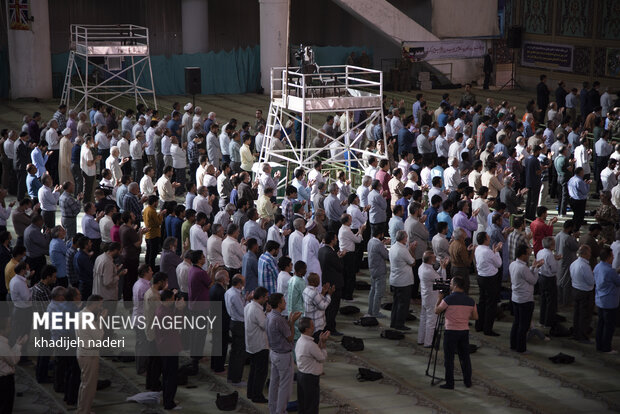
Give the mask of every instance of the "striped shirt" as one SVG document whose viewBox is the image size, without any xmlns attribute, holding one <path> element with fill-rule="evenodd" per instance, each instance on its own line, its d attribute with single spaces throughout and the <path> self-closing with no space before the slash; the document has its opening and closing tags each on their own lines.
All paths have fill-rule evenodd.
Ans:
<svg viewBox="0 0 620 414">
<path fill-rule="evenodd" d="M 276 293 L 277 289 L 278 266 L 276 260 L 269 252 L 264 252 L 260 257 L 258 263 L 258 285 L 266 288 L 269 292 L 269 294 Z"/>
</svg>

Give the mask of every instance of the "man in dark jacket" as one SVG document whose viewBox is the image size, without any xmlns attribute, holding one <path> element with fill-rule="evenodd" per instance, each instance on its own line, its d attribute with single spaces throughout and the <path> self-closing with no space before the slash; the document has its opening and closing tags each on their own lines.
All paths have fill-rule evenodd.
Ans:
<svg viewBox="0 0 620 414">
<path fill-rule="evenodd" d="M 339 309 L 344 281 L 343 273 L 344 269 L 342 261 L 343 252 L 337 252 L 336 247 L 338 242 L 336 233 L 332 232 L 327 232 L 324 241 L 324 246 L 319 249 L 318 257 L 322 273 L 322 284 L 328 283 L 336 288 L 331 297 L 331 301 L 325 312 L 326 320 L 326 330 L 330 331 L 332 336 L 341 336 L 342 334 L 336 330 L 336 316 Z"/>
<path fill-rule="evenodd" d="M 541 112 L 541 119 L 539 119 L 539 122 L 544 122 L 544 117 L 548 108 L 550 91 L 546 84 L 547 76 L 543 74 L 544 75 L 540 75 L 540 81 L 537 87 L 537 104 L 538 108 Z"/>
</svg>

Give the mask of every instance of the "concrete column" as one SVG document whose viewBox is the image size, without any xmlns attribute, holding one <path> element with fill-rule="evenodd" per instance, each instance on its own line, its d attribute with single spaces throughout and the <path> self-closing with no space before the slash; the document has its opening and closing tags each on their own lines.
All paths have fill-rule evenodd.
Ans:
<svg viewBox="0 0 620 414">
<path fill-rule="evenodd" d="M 272 67 L 279 66 L 285 67 L 287 54 L 286 45 L 286 33 L 288 14 L 288 4 L 287 0 L 259 0 L 260 6 L 260 49 L 261 71 L 261 85 L 264 89 L 266 94 L 270 92 L 270 71 Z"/>
<path fill-rule="evenodd" d="M 10 88 L 10 95 L 12 99 L 23 98 L 31 98 L 48 99 L 52 98 L 52 79 L 50 33 L 48 1 L 31 1 L 30 6 L 31 16 L 35 19 L 31 24 L 31 30 L 14 30 L 8 29 L 8 45 L 11 87 Z"/>
<path fill-rule="evenodd" d="M 182 22 L 183 54 L 206 53 L 208 50 L 208 0 L 182 0 Z"/>
</svg>

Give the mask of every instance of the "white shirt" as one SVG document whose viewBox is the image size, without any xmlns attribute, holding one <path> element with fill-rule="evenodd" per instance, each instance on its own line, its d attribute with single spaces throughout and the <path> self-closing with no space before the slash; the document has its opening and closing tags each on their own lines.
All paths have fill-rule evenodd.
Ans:
<svg viewBox="0 0 620 414">
<path fill-rule="evenodd" d="M 107 135 L 108 134 L 101 131 L 95 135 L 95 142 L 98 143 L 98 149 L 110 149 L 110 141 Z"/>
<path fill-rule="evenodd" d="M 112 177 L 115 185 L 117 183 L 116 182 L 121 180 L 122 176 L 122 171 L 117 157 L 110 155 L 106 160 L 105 164 L 107 169 L 109 169 L 112 173 Z"/>
<path fill-rule="evenodd" d="M 58 202 L 60 195 L 60 191 L 54 191 L 49 187 L 44 185 L 38 189 L 38 198 L 42 211 L 56 211 L 56 206 Z"/>
<path fill-rule="evenodd" d="M 536 261 L 544 260 L 544 264 L 538 269 L 538 273 L 543 276 L 548 277 L 555 277 L 557 273 L 558 267 L 558 263 L 555 258 L 555 254 L 549 249 L 540 249 L 536 255 Z"/>
<path fill-rule="evenodd" d="M 114 224 L 111 217 L 107 215 L 105 215 L 100 219 L 99 223 L 101 238 L 102 242 L 108 242 L 106 243 L 112 242 L 110 233 L 112 228 Z"/>
<path fill-rule="evenodd" d="M 132 137 L 135 139 L 137 133 L 140 132 L 144 132 L 144 126 L 139 123 L 136 123 L 132 128 Z"/>
<path fill-rule="evenodd" d="M 371 165 L 369 165 L 364 171 L 364 175 L 367 176 L 372 177 L 370 178 L 375 179 L 375 176 L 378 170 L 379 170 L 378 167 L 374 167 Z"/>
<path fill-rule="evenodd" d="M 610 167 L 606 167 L 601 171 L 600 175 L 603 191 L 611 191 L 611 189 L 617 185 L 618 181 L 615 171 L 609 168 Z"/>
<path fill-rule="evenodd" d="M 226 132 L 222 131 L 219 136 L 219 140 L 222 154 L 225 155 L 230 155 L 229 148 L 230 142 L 230 138 Z"/>
<path fill-rule="evenodd" d="M 139 139 L 134 139 L 130 144 L 129 149 L 131 158 L 134 160 L 141 160 L 144 152 L 142 146 L 142 141 L 138 140 Z"/>
<path fill-rule="evenodd" d="M 130 158 L 131 156 L 129 148 L 129 143 L 126 138 L 123 137 L 118 141 L 117 146 L 119 149 L 120 157 L 124 159 L 125 158 Z"/>
<path fill-rule="evenodd" d="M 155 187 L 154 185 L 151 177 L 147 175 L 144 175 L 141 179 L 139 184 L 140 186 L 140 191 L 144 197 L 145 196 L 155 195 Z"/>
<path fill-rule="evenodd" d="M 459 170 L 451 166 L 444 171 L 444 179 L 445 187 L 453 191 L 457 190 L 458 186 L 462 181 L 461 175 Z"/>
<path fill-rule="evenodd" d="M 4 151 L 7 157 L 12 160 L 14 159 L 15 152 L 14 147 L 14 141 L 10 139 L 6 139 L 3 145 Z"/>
<path fill-rule="evenodd" d="M 184 260 L 176 268 L 176 272 L 178 285 L 181 292 L 188 293 L 188 275 L 189 269 L 193 266 Z"/>
<path fill-rule="evenodd" d="M 289 235 L 288 246 L 289 255 L 292 259 L 293 265 L 298 261 L 302 260 L 302 242 L 305 235 L 296 229 L 294 232 Z"/>
<path fill-rule="evenodd" d="M 267 319 L 262 306 L 257 302 L 253 300 L 244 309 L 246 352 L 253 354 L 269 348 L 268 339 L 266 330 L 267 326 Z"/>
<path fill-rule="evenodd" d="M 617 270 L 620 266 L 620 241 L 617 240 L 612 243 L 610 247 L 611 247 L 613 253 L 613 257 L 612 267 Z"/>
<path fill-rule="evenodd" d="M 478 245 L 475 250 L 475 259 L 477 270 L 479 276 L 484 277 L 495 276 L 502 264 L 502 260 L 501 256 L 499 252 L 494 252 L 489 246 L 483 245 Z"/>
<path fill-rule="evenodd" d="M 178 169 L 185 169 L 187 166 L 187 154 L 186 150 L 181 147 L 177 144 L 172 144 L 170 148 L 170 152 L 172 156 L 173 162 L 173 168 Z"/>
<path fill-rule="evenodd" d="M 206 173 L 206 169 L 203 165 L 199 165 L 197 168 L 196 173 L 196 183 L 202 184 L 203 182 L 204 176 Z"/>
<path fill-rule="evenodd" d="M 189 234 L 190 242 L 190 248 L 193 250 L 201 250 L 207 258 L 207 252 L 208 240 L 209 238 L 208 233 L 203 230 L 202 227 L 197 224 L 191 226 Z"/>
<path fill-rule="evenodd" d="M 223 239 L 214 234 L 208 238 L 207 251 L 207 255 L 206 257 L 210 265 L 223 265 L 224 263 L 222 251 L 222 245 Z"/>
<path fill-rule="evenodd" d="M 322 272 L 319 260 L 318 259 L 319 243 L 315 235 L 308 233 L 304 237 L 302 243 L 302 260 L 306 263 L 307 267 L 307 276 L 311 273 L 316 273 L 320 276 L 322 276 Z M 319 286 L 322 286 L 322 283 L 319 283 Z"/>
<path fill-rule="evenodd" d="M 53 128 L 49 128 L 46 133 L 45 138 L 48 144 L 48 149 L 51 150 L 58 150 L 59 148 L 59 137 L 57 131 Z"/>
<path fill-rule="evenodd" d="M 611 189 L 611 198 L 612 203 L 616 208 L 620 209 L 620 185 L 617 185 Z"/>
<path fill-rule="evenodd" d="M 350 226 L 342 225 L 339 230 L 338 234 L 338 238 L 340 249 L 341 250 L 349 252 L 355 252 L 355 245 L 362 242 L 362 234 L 354 234 L 352 231 Z"/>
<path fill-rule="evenodd" d="M 395 242 L 391 247 L 389 252 L 390 270 L 390 276 L 389 281 L 390 285 L 397 287 L 403 287 L 413 285 L 414 281 L 413 274 L 413 270 L 412 266 L 415 264 L 415 260 L 411 254 L 408 247 L 400 242 Z"/>
<path fill-rule="evenodd" d="M 86 143 L 82 145 L 80 152 L 80 167 L 85 174 L 89 176 L 94 176 L 96 173 L 96 163 L 93 163 L 90 167 L 87 162 L 94 160 L 92 152 L 90 148 L 89 148 Z"/>
<path fill-rule="evenodd" d="M 367 219 L 367 212 L 363 212 L 358 205 L 352 204 L 347 207 L 346 213 L 352 216 L 351 229 L 359 229 L 362 225 L 366 223 Z"/>
<path fill-rule="evenodd" d="M 31 300 L 32 296 L 31 290 L 27 286 L 27 282 L 25 277 L 17 274 L 11 279 L 9 286 L 9 290 L 11 293 L 11 299 L 14 305 L 19 308 L 31 308 L 32 304 Z"/>
<path fill-rule="evenodd" d="M 316 180 L 312 186 L 311 192 L 311 196 L 313 196 L 318 193 L 318 184 L 321 182 L 325 182 L 325 179 L 322 174 L 322 171 L 319 171 L 313 168 L 308 173 L 308 181 Z"/>
<path fill-rule="evenodd" d="M 580 145 L 574 150 L 575 164 L 575 168 L 582 167 L 585 174 L 590 174 L 591 171 L 589 162 L 591 158 L 591 154 L 589 154 L 587 149 L 584 145 Z"/>
<path fill-rule="evenodd" d="M 323 363 L 325 362 L 327 355 L 327 350 L 319 348 L 319 346 L 314 342 L 313 337 L 303 334 L 302 333 L 297 342 L 295 348 L 295 354 L 297 362 L 297 366 L 299 371 L 305 374 L 310 374 L 318 376 L 323 373 Z"/>
<path fill-rule="evenodd" d="M 161 140 L 161 151 L 163 156 L 171 155 L 171 140 L 169 136 L 168 135 L 164 135 Z"/>
<path fill-rule="evenodd" d="M 443 275 L 438 273 L 433 267 L 432 265 L 426 263 L 422 263 L 418 271 L 420 279 L 420 289 L 422 301 L 425 305 L 428 304 L 435 305 L 437 301 L 438 297 L 438 291 L 433 290 L 432 287 L 433 284 L 436 279 L 444 279 Z"/>
<path fill-rule="evenodd" d="M 145 151 L 147 155 L 154 155 L 155 147 L 154 142 L 155 132 L 155 128 L 151 127 L 149 127 L 146 132 L 145 135 L 145 141 L 147 144 Z"/>
<path fill-rule="evenodd" d="M 245 253 L 243 246 L 234 238 L 227 236 L 223 241 L 221 246 L 224 264 L 227 267 L 233 269 L 241 269 L 242 267 L 243 257 Z"/>
<path fill-rule="evenodd" d="M 276 291 L 283 294 L 285 298 L 287 297 L 288 289 L 288 283 L 291 278 L 291 274 L 285 271 L 280 271 L 277 278 L 277 284 Z"/>
<path fill-rule="evenodd" d="M 210 215 L 212 211 L 212 207 L 209 203 L 208 198 L 203 196 L 199 194 L 194 199 L 192 208 L 198 213 L 199 212 L 203 212 L 208 216 Z"/>
<path fill-rule="evenodd" d="M 462 149 L 462 143 L 457 142 L 459 141 L 455 141 L 450 145 L 448 153 L 448 158 L 452 157 L 456 158 L 460 161 L 462 161 L 461 153 Z"/>
</svg>

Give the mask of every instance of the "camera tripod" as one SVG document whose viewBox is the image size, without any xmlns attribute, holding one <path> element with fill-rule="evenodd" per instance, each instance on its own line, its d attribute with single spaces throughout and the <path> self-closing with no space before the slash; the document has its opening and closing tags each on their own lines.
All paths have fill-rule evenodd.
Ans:
<svg viewBox="0 0 620 414">
<path fill-rule="evenodd" d="M 445 380 L 443 378 L 436 376 L 436 369 L 439 350 L 441 342 L 441 338 L 444 330 L 445 324 L 445 312 L 443 312 L 438 315 L 434 331 L 432 344 L 425 375 L 431 377 L 431 385 L 433 386 Z M 462 381 L 462 379 L 455 379 L 455 381 Z M 431 365 L 432 363 L 432 373 L 430 373 Z"/>
</svg>

